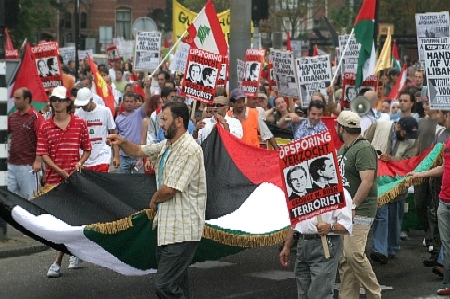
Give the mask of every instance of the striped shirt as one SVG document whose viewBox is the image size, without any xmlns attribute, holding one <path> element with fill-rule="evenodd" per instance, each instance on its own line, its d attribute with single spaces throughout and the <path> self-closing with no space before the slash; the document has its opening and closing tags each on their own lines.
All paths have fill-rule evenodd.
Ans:
<svg viewBox="0 0 450 299">
<path fill-rule="evenodd" d="M 67 171 L 69 174 L 74 171 L 76 165 L 80 159 L 80 154 L 79 150 L 90 150 L 92 149 L 86 122 L 82 119 L 71 114 L 71 120 L 64 130 L 58 127 L 53 121 L 53 117 L 44 121 L 38 134 L 37 155 L 48 155 L 51 160 L 59 167 L 63 170 Z M 48 166 L 46 174 L 46 184 L 52 185 L 56 185 L 63 181 L 63 177 L 62 177 Z"/>
<path fill-rule="evenodd" d="M 173 197 L 165 202 L 158 205 L 158 246 L 165 245 L 187 241 L 200 241 L 204 230 L 207 192 L 206 185 L 206 176 L 204 164 L 203 152 L 201 148 L 187 131 L 174 144 L 170 144 L 167 140 L 161 141 L 160 143 L 142 146 L 144 152 L 155 166 L 156 181 L 159 182 L 159 169 L 162 157 L 168 146 L 170 148 L 166 156 L 164 166 L 162 172 L 162 178 L 161 183 L 178 191 Z"/>
<path fill-rule="evenodd" d="M 32 165 L 36 157 L 37 135 L 40 126 L 44 120 L 40 113 L 39 113 L 31 106 L 27 113 L 22 114 L 18 111 L 12 114 L 8 118 L 8 133 L 11 133 L 11 141 L 8 162 L 13 165 Z"/>
</svg>

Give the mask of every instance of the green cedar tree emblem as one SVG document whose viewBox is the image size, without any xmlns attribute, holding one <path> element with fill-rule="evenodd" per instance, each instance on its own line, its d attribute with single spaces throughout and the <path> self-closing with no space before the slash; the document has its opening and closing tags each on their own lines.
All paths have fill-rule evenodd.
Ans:
<svg viewBox="0 0 450 299">
<path fill-rule="evenodd" d="M 212 29 L 206 26 L 202 25 L 198 28 L 197 36 L 200 40 L 202 46 L 206 38 L 209 34 L 211 30 Z"/>
</svg>

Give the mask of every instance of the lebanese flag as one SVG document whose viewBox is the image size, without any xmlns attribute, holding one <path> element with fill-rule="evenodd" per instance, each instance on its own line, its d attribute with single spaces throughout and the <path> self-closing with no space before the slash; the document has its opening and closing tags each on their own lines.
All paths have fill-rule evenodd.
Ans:
<svg viewBox="0 0 450 299">
<path fill-rule="evenodd" d="M 287 36 L 286 43 L 286 50 L 288 51 L 292 51 L 291 42 L 291 40 L 289 32 L 286 32 Z"/>
<path fill-rule="evenodd" d="M 9 114 L 15 111 L 13 99 L 14 93 L 18 88 L 24 87 L 28 88 L 32 94 L 33 98 L 31 104 L 38 112 L 48 103 L 48 98 L 45 90 L 42 84 L 34 61 L 31 56 L 31 48 L 29 44 L 30 43 L 26 43 L 23 55 L 21 64 L 17 73 L 14 81 L 10 87 L 10 98 L 7 105 L 8 113 Z"/>
<path fill-rule="evenodd" d="M 400 70 L 401 70 L 400 59 L 398 52 L 398 49 L 396 44 L 396 40 L 394 38 L 394 42 L 392 48 L 392 64 L 393 68 Z"/>
<path fill-rule="evenodd" d="M 99 72 L 96 65 L 93 61 L 89 54 L 87 56 L 93 77 L 96 89 L 97 95 L 101 97 L 103 100 L 105 104 L 105 106 L 109 108 L 113 116 L 115 115 L 115 103 L 113 94 L 112 89 L 109 85 L 108 86 Z"/>
<path fill-rule="evenodd" d="M 6 53 L 5 56 L 6 59 L 19 59 L 18 49 L 15 49 L 12 42 L 7 28 L 5 28 L 6 41 L 5 48 Z"/>
<path fill-rule="evenodd" d="M 373 37 L 374 35 L 376 0 L 365 0 L 356 19 L 354 25 L 354 33 L 356 41 L 361 44 L 356 75 L 355 86 L 357 89 L 361 86 L 363 81 L 369 76 L 374 74 L 376 62 L 376 56 Z"/>
<path fill-rule="evenodd" d="M 226 55 L 228 51 L 228 46 L 226 41 L 215 10 L 212 1 L 209 0 L 200 12 L 195 20 L 187 29 L 187 36 L 183 37 L 183 42 L 190 44 L 191 48 L 203 49 L 216 54 Z"/>
<path fill-rule="evenodd" d="M 312 57 L 313 56 L 314 57 L 319 55 L 317 44 L 316 44 L 313 49 Z"/>
<path fill-rule="evenodd" d="M 398 94 L 404 89 L 406 85 L 407 73 L 407 68 L 408 68 L 407 64 L 404 64 L 401 72 L 400 75 L 391 91 L 386 98 L 391 100 L 395 100 L 398 98 Z"/>
</svg>

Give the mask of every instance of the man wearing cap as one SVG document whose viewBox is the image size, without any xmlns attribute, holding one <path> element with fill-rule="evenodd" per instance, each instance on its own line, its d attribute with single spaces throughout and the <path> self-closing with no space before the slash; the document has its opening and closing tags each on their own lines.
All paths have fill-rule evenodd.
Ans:
<svg viewBox="0 0 450 299">
<path fill-rule="evenodd" d="M 388 162 L 391 161 L 405 160 L 417 155 L 419 151 L 419 142 L 417 132 L 418 124 L 414 117 L 408 116 L 399 119 L 397 123 L 391 121 L 381 120 L 371 125 L 364 136 L 369 140 L 376 150 L 381 150 L 380 160 Z M 399 249 L 401 225 L 404 214 L 404 204 L 405 200 L 408 195 L 408 191 L 406 187 L 402 193 L 390 202 L 379 207 L 374 222 L 372 252 L 370 256 L 373 261 L 385 264 L 388 262 L 388 257 L 394 257 Z"/>
<path fill-rule="evenodd" d="M 359 115 L 350 111 L 344 111 L 339 114 L 336 128 L 339 139 L 345 144 L 338 150 L 338 161 L 341 172 L 343 185 L 349 192 L 353 200 L 351 204 L 353 219 L 353 225 L 352 234 L 343 236 L 343 251 L 340 260 L 339 269 L 341 284 L 339 294 L 339 299 L 355 299 L 360 298 L 360 285 L 364 287 L 367 299 L 381 299 L 381 288 L 365 253 L 367 238 L 373 219 L 376 213 L 378 192 L 376 180 L 377 176 L 377 155 L 372 145 L 361 136 L 360 119 Z"/>
<path fill-rule="evenodd" d="M 106 144 L 106 138 L 108 134 L 116 134 L 116 125 L 110 110 L 103 106 L 96 104 L 93 100 L 93 95 L 90 89 L 83 87 L 78 92 L 74 103 L 76 107 L 81 107 L 76 110 L 75 115 L 85 120 L 89 130 L 90 141 L 92 146 L 91 154 L 84 164 L 83 169 L 101 172 L 108 172 L 111 159 L 111 147 Z M 118 146 L 114 146 L 113 149 L 114 153 L 113 166 L 117 167 L 120 162 Z"/>
<path fill-rule="evenodd" d="M 242 141 L 248 144 L 256 147 L 260 146 L 258 131 L 261 136 L 261 140 L 267 140 L 271 144 L 274 149 L 278 150 L 279 146 L 277 145 L 273 135 L 268 128 L 262 117 L 260 117 L 260 113 L 255 108 L 246 107 L 246 97 L 243 91 L 239 89 L 234 89 L 230 94 L 230 101 L 233 106 L 232 110 L 228 111 L 227 115 L 230 117 L 237 118 L 241 122 L 243 130 L 243 134 Z"/>
<path fill-rule="evenodd" d="M 88 128 L 84 120 L 71 114 L 73 103 L 70 98 L 70 94 L 65 87 L 59 86 L 52 90 L 50 98 L 51 105 L 54 115 L 43 122 L 38 133 L 38 140 L 37 144 L 36 155 L 40 155 L 47 166 L 46 171 L 46 186 L 56 186 L 67 178 L 72 172 L 80 170 L 89 157 L 92 148 L 89 138 Z M 64 253 L 58 251 L 56 255 L 55 261 L 48 270 L 47 277 L 52 278 L 56 278 L 60 276 L 60 272 L 61 264 Z M 70 261 L 69 268 L 77 268 L 79 261 L 75 257 L 71 257 Z M 80 158 L 80 150 L 83 152 Z"/>
<path fill-rule="evenodd" d="M 210 118 L 205 118 L 201 121 L 196 124 L 196 128 L 193 133 L 193 138 L 196 139 L 197 143 L 201 145 L 201 144 L 209 135 L 216 124 L 221 124 L 223 128 L 235 136 L 239 139 L 241 139 L 243 134 L 242 125 L 240 121 L 227 115 L 227 111 L 229 110 L 229 103 L 228 98 L 221 96 L 214 98 L 213 103 L 206 107 L 207 112 L 210 111 L 213 116 Z"/>
</svg>

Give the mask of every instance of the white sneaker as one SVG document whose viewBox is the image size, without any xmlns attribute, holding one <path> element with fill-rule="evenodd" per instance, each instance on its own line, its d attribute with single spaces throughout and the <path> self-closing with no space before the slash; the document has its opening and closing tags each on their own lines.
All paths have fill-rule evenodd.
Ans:
<svg viewBox="0 0 450 299">
<path fill-rule="evenodd" d="M 402 240 L 406 240 L 408 237 L 407 231 L 401 231 L 400 235 L 400 239 Z"/>
<path fill-rule="evenodd" d="M 69 264 L 68 268 L 70 269 L 79 268 L 80 266 L 81 261 L 78 257 L 74 256 L 70 256 L 69 260 Z"/>
<path fill-rule="evenodd" d="M 423 240 L 423 243 L 422 243 L 424 247 L 427 247 L 425 237 Z"/>
<path fill-rule="evenodd" d="M 50 267 L 48 271 L 47 276 L 49 278 L 59 278 L 60 276 L 60 268 L 61 268 L 55 261 Z"/>
</svg>

